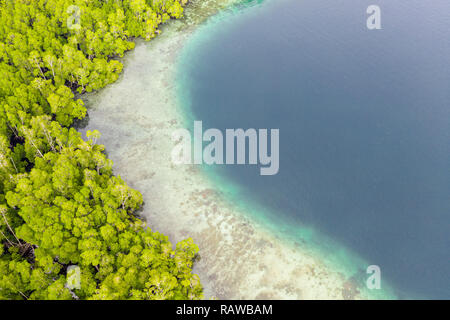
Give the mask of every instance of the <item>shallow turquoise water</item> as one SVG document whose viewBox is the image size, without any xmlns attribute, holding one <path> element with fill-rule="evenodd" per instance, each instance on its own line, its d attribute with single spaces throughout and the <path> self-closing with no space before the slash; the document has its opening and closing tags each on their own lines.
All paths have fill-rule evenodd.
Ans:
<svg viewBox="0 0 450 320">
<path fill-rule="evenodd" d="M 450 66 L 450 2 L 442 0 L 431 3 L 423 1 L 378 1 L 382 11 L 382 30 L 368 31 L 365 23 L 368 1 L 286 0 L 264 2 L 248 1 L 215 17 L 199 29 L 185 49 L 179 62 L 178 79 L 180 103 L 187 109 L 187 124 L 201 119 L 205 128 L 280 128 L 280 172 L 277 176 L 261 177 L 257 168 L 250 166 L 213 166 L 204 168 L 233 202 L 239 203 L 250 215 L 287 241 L 305 243 L 317 250 L 332 264 L 363 284 L 366 277 L 365 267 L 370 264 L 379 265 L 382 271 L 383 290 L 371 293 L 379 297 L 388 297 L 387 284 L 392 284 L 398 297 L 450 298 L 450 261 L 449 256 L 450 192 Z"/>
</svg>

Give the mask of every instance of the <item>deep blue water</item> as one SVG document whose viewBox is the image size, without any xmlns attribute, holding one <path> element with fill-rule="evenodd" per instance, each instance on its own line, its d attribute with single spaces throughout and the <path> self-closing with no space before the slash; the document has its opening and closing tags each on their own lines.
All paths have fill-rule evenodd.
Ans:
<svg viewBox="0 0 450 320">
<path fill-rule="evenodd" d="M 369 262 L 380 266 L 383 277 L 399 291 L 400 297 L 450 298 L 450 0 L 272 0 L 252 12 L 238 16 L 199 31 L 205 33 L 185 54 L 182 74 L 187 80 L 186 95 L 195 119 L 202 120 L 204 128 L 280 128 L 280 172 L 274 176 L 259 176 L 259 168 L 252 166 L 214 166 L 215 173 L 225 177 L 242 187 L 246 196 L 276 213 L 280 221 L 310 226 L 335 240 Z M 366 7 L 377 3 L 381 8 L 382 30 L 367 30 L 366 25 Z"/>
</svg>

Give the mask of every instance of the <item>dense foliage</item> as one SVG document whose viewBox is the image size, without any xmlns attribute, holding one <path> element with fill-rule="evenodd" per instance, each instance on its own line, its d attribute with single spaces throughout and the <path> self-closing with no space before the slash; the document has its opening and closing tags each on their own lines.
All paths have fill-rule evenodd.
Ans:
<svg viewBox="0 0 450 320">
<path fill-rule="evenodd" d="M 166 236 L 150 230 L 135 214 L 142 204 L 141 194 L 127 186 L 120 178 L 113 175 L 111 162 L 104 153 L 104 147 L 96 143 L 99 131 L 88 132 L 86 142 L 72 126 L 76 119 L 81 119 L 87 114 L 83 102 L 74 95 L 98 89 L 116 80 L 123 66 L 114 58 L 133 48 L 132 37 L 140 37 L 149 40 L 158 33 L 158 26 L 169 19 L 181 17 L 185 0 L 0 0 L 0 255 L 0 299 L 194 299 L 202 297 L 202 288 L 197 275 L 192 274 L 192 265 L 199 248 L 190 239 L 182 241 L 174 249 Z M 79 266 L 81 281 L 78 287 L 68 285 L 68 266 Z"/>
</svg>

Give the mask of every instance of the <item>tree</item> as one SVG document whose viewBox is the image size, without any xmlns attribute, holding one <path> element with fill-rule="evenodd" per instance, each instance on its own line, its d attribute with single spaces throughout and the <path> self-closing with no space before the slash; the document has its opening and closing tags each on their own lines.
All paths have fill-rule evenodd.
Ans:
<svg viewBox="0 0 450 320">
<path fill-rule="evenodd" d="M 117 80 L 123 66 L 115 58 L 134 47 L 133 37 L 142 37 L 148 40 L 156 35 L 160 24 L 171 18 L 180 18 L 185 0 L 150 1 L 138 0 L 111 1 L 34 0 L 30 1 L 0 1 L 0 164 L 0 299 L 197 299 L 202 297 L 202 288 L 197 276 L 192 273 L 192 266 L 199 249 L 190 239 L 177 244 L 175 251 L 166 236 L 150 230 L 137 216 L 136 212 L 142 205 L 142 195 L 125 184 L 121 178 L 113 175 L 112 162 L 104 153 L 104 146 L 96 143 L 101 134 L 96 130 L 87 133 L 87 141 L 72 127 L 75 120 L 85 118 L 86 112 L 83 101 L 75 98 L 76 94 L 97 90 Z M 80 27 L 73 30 L 67 23 L 70 13 L 66 10 L 75 3 L 82 12 Z M 68 285 L 67 270 L 70 265 L 78 265 L 80 272 L 80 288 Z"/>
</svg>

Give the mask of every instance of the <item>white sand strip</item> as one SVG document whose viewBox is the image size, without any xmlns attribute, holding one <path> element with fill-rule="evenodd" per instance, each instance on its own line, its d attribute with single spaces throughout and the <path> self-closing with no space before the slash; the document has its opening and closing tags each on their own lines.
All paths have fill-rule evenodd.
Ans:
<svg viewBox="0 0 450 320">
<path fill-rule="evenodd" d="M 138 189 L 143 195 L 145 204 L 142 214 L 153 229 L 167 234 L 173 243 L 191 236 L 200 248 L 201 259 L 196 263 L 195 270 L 205 285 L 205 298 L 234 299 L 273 299 L 362 298 L 352 281 L 328 267 L 305 245 L 289 246 L 248 218 L 224 198 L 199 167 L 183 165 L 177 167 L 171 163 L 170 155 L 174 144 L 171 139 L 171 133 L 182 125 L 183 119 L 176 101 L 174 76 L 176 60 L 181 49 L 200 21 L 217 11 L 227 1 L 213 0 L 207 2 L 200 0 L 204 8 L 194 2 L 187 11 L 188 21 L 174 21 L 163 28 L 163 33 L 149 43 L 138 42 L 135 49 L 123 59 L 125 67 L 120 79 L 100 92 L 87 96 L 90 120 L 88 126 L 81 131 L 97 129 L 103 134 L 99 142 L 105 144 L 109 157 L 115 162 L 114 169 L 131 187 Z"/>
</svg>

